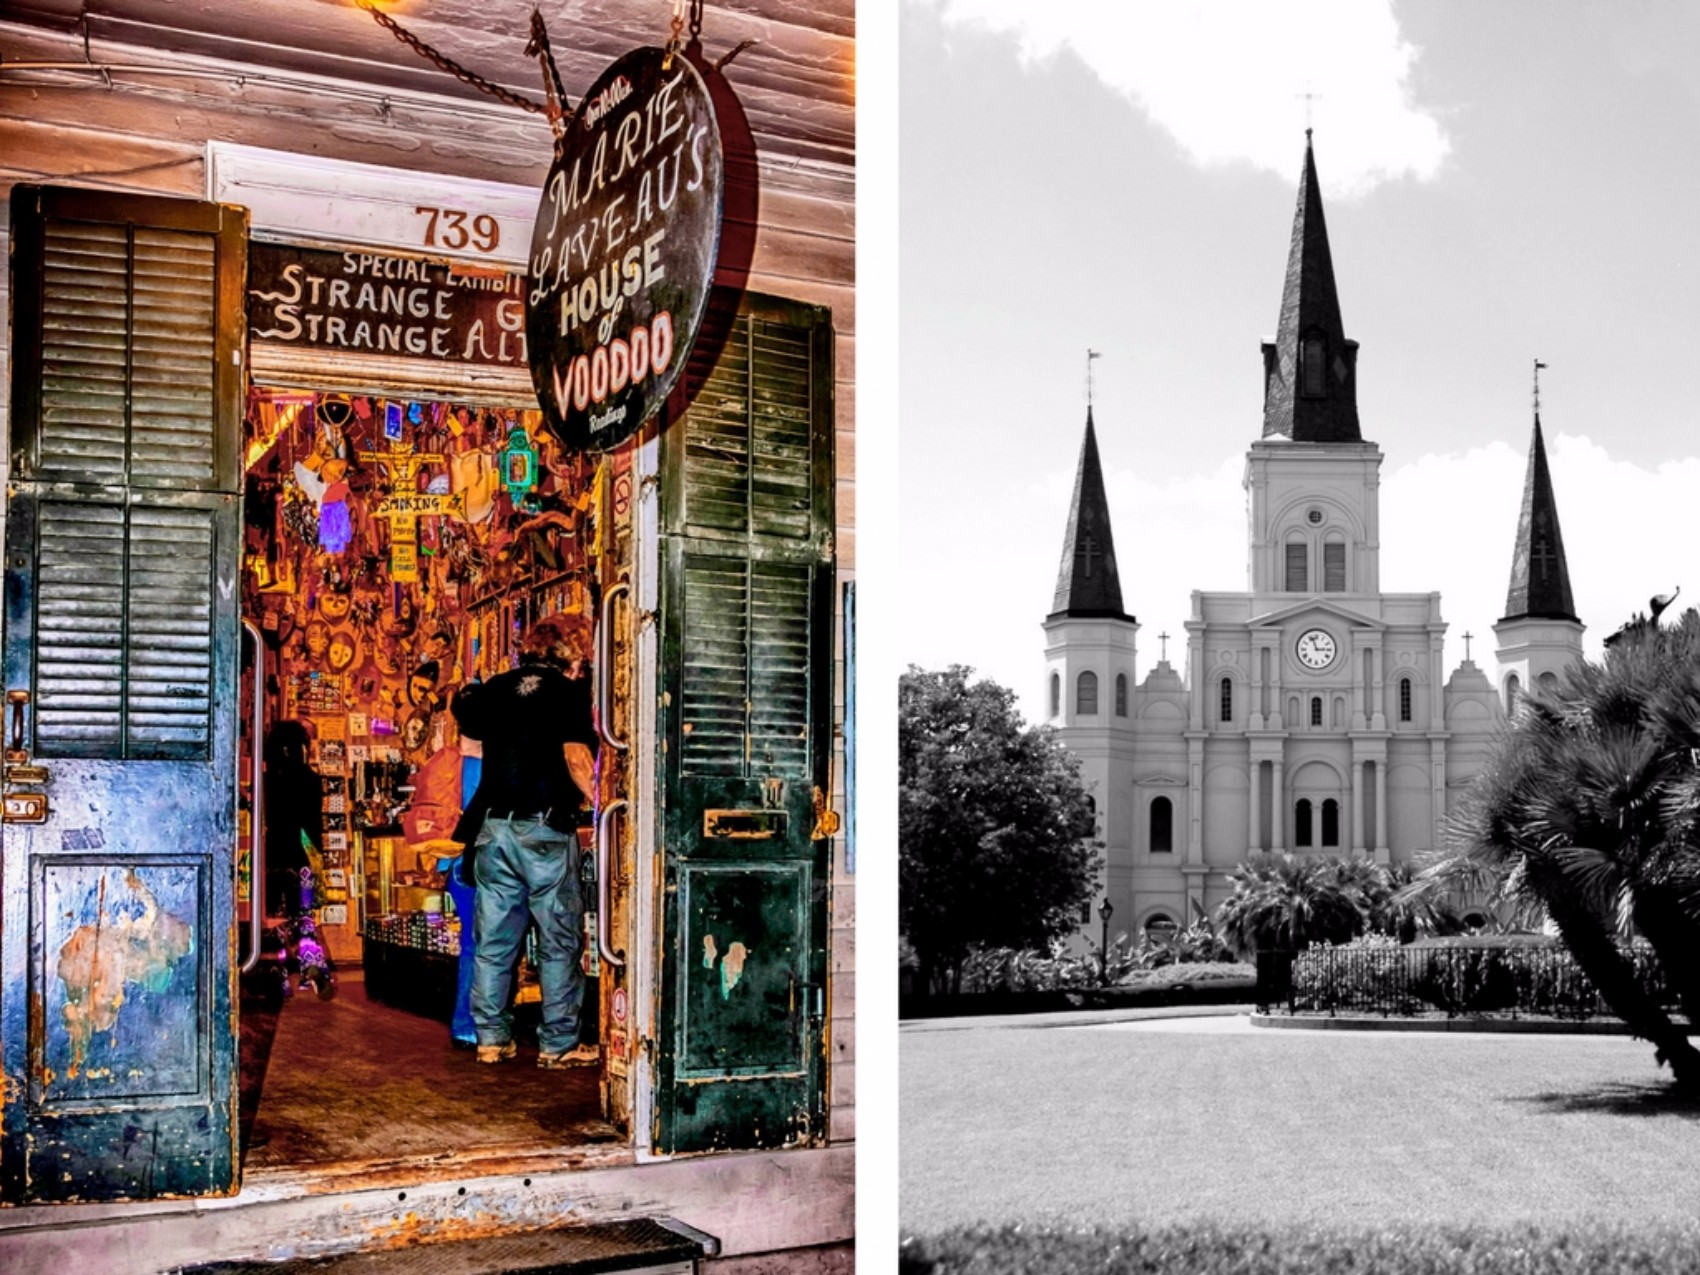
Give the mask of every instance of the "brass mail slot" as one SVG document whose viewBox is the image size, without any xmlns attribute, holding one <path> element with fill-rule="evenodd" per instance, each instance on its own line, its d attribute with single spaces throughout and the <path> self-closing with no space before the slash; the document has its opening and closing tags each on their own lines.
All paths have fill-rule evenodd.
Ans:
<svg viewBox="0 0 1700 1275">
<path fill-rule="evenodd" d="M 4 769 L 4 777 L 7 782 L 26 783 L 45 783 L 51 778 L 48 769 L 44 766 L 25 763 L 7 763 Z"/>
<path fill-rule="evenodd" d="M 45 823 L 48 813 L 47 798 L 45 793 L 22 793 L 4 795 L 3 823 Z"/>
<path fill-rule="evenodd" d="M 716 839 L 769 839 L 784 835 L 787 816 L 785 811 L 762 809 L 745 809 L 741 810 L 705 810 L 704 815 L 704 837 Z"/>
</svg>

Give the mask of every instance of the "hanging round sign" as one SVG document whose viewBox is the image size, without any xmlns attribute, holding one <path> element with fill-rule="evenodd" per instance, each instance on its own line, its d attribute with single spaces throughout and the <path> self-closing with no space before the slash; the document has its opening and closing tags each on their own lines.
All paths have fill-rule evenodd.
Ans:
<svg viewBox="0 0 1700 1275">
<path fill-rule="evenodd" d="M 659 409 L 683 371 L 706 309 L 717 256 L 722 212 L 723 160 L 714 111 L 703 78 L 683 55 L 643 47 L 623 56 L 602 74 L 571 118 L 544 187 L 531 248 L 526 307 L 527 354 L 545 422 L 567 448 L 606 451 L 630 437 Z"/>
</svg>

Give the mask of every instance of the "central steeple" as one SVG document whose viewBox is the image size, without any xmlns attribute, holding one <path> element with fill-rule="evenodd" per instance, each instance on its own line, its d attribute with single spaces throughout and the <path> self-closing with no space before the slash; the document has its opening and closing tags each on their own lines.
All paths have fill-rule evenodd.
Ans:
<svg viewBox="0 0 1700 1275">
<path fill-rule="evenodd" d="M 1265 393 L 1263 437 L 1282 436 L 1301 443 L 1361 442 L 1355 396 L 1357 343 L 1344 335 L 1309 128 L 1276 338 L 1263 344 Z"/>
</svg>

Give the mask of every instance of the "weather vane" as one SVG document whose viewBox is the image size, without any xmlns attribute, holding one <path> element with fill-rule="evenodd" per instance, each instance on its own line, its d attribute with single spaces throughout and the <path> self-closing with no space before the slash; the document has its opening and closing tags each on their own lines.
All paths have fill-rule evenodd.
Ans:
<svg viewBox="0 0 1700 1275">
<path fill-rule="evenodd" d="M 1101 357 L 1101 353 L 1089 348 L 1087 352 L 1086 377 L 1086 383 L 1088 399 L 1089 412 L 1093 406 L 1094 396 L 1094 390 L 1092 361 Z"/>
</svg>

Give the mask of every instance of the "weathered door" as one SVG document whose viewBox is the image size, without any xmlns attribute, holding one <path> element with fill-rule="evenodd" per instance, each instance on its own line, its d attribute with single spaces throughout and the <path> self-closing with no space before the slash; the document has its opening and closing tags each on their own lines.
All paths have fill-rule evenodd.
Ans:
<svg viewBox="0 0 1700 1275">
<path fill-rule="evenodd" d="M 10 489 L 5 542 L 5 823 L 0 826 L 4 911 L 0 934 L 0 1064 L 5 1072 L 0 1191 L 8 1201 L 93 1200 L 227 1192 L 235 1185 L 234 828 L 242 318 L 247 214 L 231 206 L 54 188 L 16 187 L 12 203 L 13 386 Z"/>
<path fill-rule="evenodd" d="M 660 724 L 664 857 L 654 1147 L 660 1153 L 776 1146 L 811 1140 L 824 1132 L 828 847 L 816 810 L 827 790 L 832 729 L 833 479 L 832 341 L 829 315 L 819 308 L 749 298 L 712 368 L 693 368 L 694 402 L 664 433 Z"/>
</svg>

